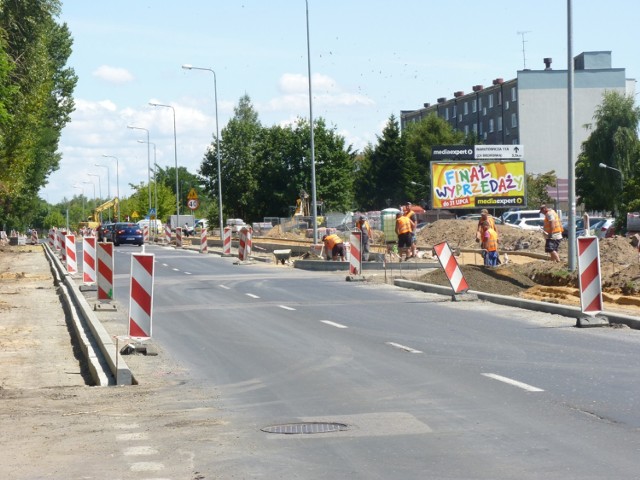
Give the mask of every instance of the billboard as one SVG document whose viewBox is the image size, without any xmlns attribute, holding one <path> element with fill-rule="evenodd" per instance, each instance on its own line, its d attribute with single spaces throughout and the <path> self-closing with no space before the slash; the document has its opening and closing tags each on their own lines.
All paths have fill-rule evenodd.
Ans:
<svg viewBox="0 0 640 480">
<path fill-rule="evenodd" d="M 432 208 L 437 209 L 476 208 L 501 208 L 522 207 L 526 206 L 525 180 L 526 176 L 524 161 L 498 161 L 453 163 L 449 162 L 431 162 L 432 196 Z"/>
</svg>

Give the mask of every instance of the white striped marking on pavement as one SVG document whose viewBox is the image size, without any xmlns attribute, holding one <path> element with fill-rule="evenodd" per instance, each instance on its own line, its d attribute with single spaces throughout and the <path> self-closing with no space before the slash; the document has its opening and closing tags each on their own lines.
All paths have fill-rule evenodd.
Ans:
<svg viewBox="0 0 640 480">
<path fill-rule="evenodd" d="M 172 268 L 172 270 L 177 272 L 178 271 L 180 270 L 177 268 Z"/>
<path fill-rule="evenodd" d="M 136 432 L 132 433 L 120 434 L 116 436 L 116 440 L 120 441 L 139 440 L 144 440 L 148 438 L 148 434 L 144 432 Z"/>
<path fill-rule="evenodd" d="M 219 287 L 225 289 L 230 290 L 230 287 L 229 287 L 225 285 L 219 285 Z"/>
<path fill-rule="evenodd" d="M 168 267 L 168 264 L 164 263 L 162 263 L 162 266 L 167 267 Z"/>
<path fill-rule="evenodd" d="M 410 347 L 406 346 L 393 342 L 386 342 L 386 344 L 396 348 L 404 350 L 410 353 L 424 353 L 421 351 L 417 350 Z"/>
<path fill-rule="evenodd" d="M 187 275 L 192 275 L 192 273 L 190 272 L 186 272 L 185 270 L 184 274 Z"/>
<path fill-rule="evenodd" d="M 334 327 L 339 328 L 345 328 L 343 329 L 349 328 L 346 326 L 341 324 L 326 320 L 321 320 L 321 322 Z"/>
<path fill-rule="evenodd" d="M 139 472 L 158 471 L 164 469 L 164 464 L 157 462 L 137 462 L 139 463 L 134 463 L 130 465 L 130 470 L 134 472 Z"/>
<path fill-rule="evenodd" d="M 153 455 L 159 453 L 156 449 L 150 446 L 133 446 L 135 447 L 130 447 L 124 450 L 124 455 L 129 456 Z"/>
<path fill-rule="evenodd" d="M 248 293 L 247 293 L 244 295 L 251 297 L 249 298 L 259 299 L 260 297 L 254 294 Z"/>
<path fill-rule="evenodd" d="M 279 305 L 279 307 L 284 309 L 287 310 L 294 311 L 297 309 L 283 305 Z"/>
<path fill-rule="evenodd" d="M 486 377 L 494 379 L 525 390 L 531 392 L 543 392 L 544 390 L 510 378 L 495 374 L 491 373 L 481 373 Z"/>
</svg>

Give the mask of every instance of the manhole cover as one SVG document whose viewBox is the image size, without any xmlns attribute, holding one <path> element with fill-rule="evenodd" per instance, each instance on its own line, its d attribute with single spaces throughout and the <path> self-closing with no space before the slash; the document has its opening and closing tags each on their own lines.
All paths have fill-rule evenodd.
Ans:
<svg viewBox="0 0 640 480">
<path fill-rule="evenodd" d="M 270 426 L 262 428 L 261 431 L 268 433 L 281 434 L 309 434 L 326 433 L 344 431 L 348 430 L 348 425 L 342 423 L 326 422 L 305 422 L 301 423 L 294 423 Z"/>
</svg>

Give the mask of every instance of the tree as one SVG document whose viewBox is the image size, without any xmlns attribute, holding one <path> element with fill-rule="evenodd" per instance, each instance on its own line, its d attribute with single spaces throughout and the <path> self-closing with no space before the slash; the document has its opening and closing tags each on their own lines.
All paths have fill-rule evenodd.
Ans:
<svg viewBox="0 0 640 480">
<path fill-rule="evenodd" d="M 556 185 L 557 178 L 554 170 L 546 173 L 537 175 L 526 173 L 526 195 L 527 205 L 532 208 L 534 208 L 543 204 L 553 204 L 553 200 L 549 194 L 547 187 Z"/>
<path fill-rule="evenodd" d="M 620 94 L 616 92 L 606 92 L 603 97 L 603 103 L 597 108 L 594 116 L 595 126 L 588 125 L 592 132 L 582 146 L 582 150 L 576 163 L 576 192 L 587 210 L 617 210 L 620 215 L 619 222 L 624 223 L 628 209 L 637 197 L 638 190 L 640 147 L 637 132 L 640 116 L 640 109 L 634 105 L 634 97 Z M 600 162 L 612 168 L 600 168 Z M 611 169 L 618 169 L 620 173 Z"/>
</svg>

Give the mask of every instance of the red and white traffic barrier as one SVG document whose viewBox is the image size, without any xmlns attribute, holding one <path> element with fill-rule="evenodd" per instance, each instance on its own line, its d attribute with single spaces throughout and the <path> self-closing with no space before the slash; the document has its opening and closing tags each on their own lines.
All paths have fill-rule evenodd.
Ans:
<svg viewBox="0 0 640 480">
<path fill-rule="evenodd" d="M 88 285 L 96 283 L 96 238 L 87 236 L 83 238 L 83 282 Z"/>
<path fill-rule="evenodd" d="M 65 258 L 67 271 L 69 274 L 73 274 L 77 273 L 77 254 L 74 235 L 65 235 L 65 252 L 66 250 Z"/>
<path fill-rule="evenodd" d="M 238 257 L 241 262 L 249 258 L 251 254 L 252 240 L 251 238 L 252 232 L 251 228 L 243 227 L 239 233 L 239 240 Z"/>
<path fill-rule="evenodd" d="M 586 236 L 588 237 L 577 237 L 579 280 L 581 308 L 582 313 L 595 315 L 603 310 L 602 291 L 600 268 L 599 248 L 598 237 Z"/>
<path fill-rule="evenodd" d="M 231 227 L 225 227 L 223 231 L 223 255 L 230 255 L 231 253 L 231 244 L 232 234 Z"/>
<path fill-rule="evenodd" d="M 113 299 L 113 272 L 114 268 L 113 251 L 113 244 L 110 242 L 98 242 L 97 247 L 97 296 L 98 300 L 109 300 Z"/>
<path fill-rule="evenodd" d="M 130 294 L 129 313 L 129 336 L 137 338 L 150 338 L 152 334 L 152 317 L 153 295 L 154 265 L 155 258 L 154 254 L 133 254 L 131 258 Z"/>
<path fill-rule="evenodd" d="M 49 246 L 52 250 L 55 249 L 55 244 L 56 244 L 55 240 L 56 234 L 56 230 L 52 228 L 52 229 L 49 230 L 48 235 L 48 242 Z"/>
<path fill-rule="evenodd" d="M 182 229 L 181 227 L 177 227 L 176 230 L 176 248 L 182 248 Z"/>
<path fill-rule="evenodd" d="M 207 229 L 203 227 L 201 231 L 200 237 L 200 247 L 199 252 L 202 253 L 207 253 L 208 251 L 208 246 Z"/>
<path fill-rule="evenodd" d="M 62 230 L 60 231 L 59 232 L 59 236 L 60 252 L 61 260 L 66 263 L 66 254 L 65 239 L 67 232 Z"/>
<path fill-rule="evenodd" d="M 447 242 L 446 241 L 434 246 L 434 250 L 441 265 L 449 281 L 454 293 L 465 293 L 469 288 L 455 257 Z"/>
<path fill-rule="evenodd" d="M 349 268 L 349 272 L 354 275 L 360 275 L 362 272 L 361 249 L 362 237 L 362 231 L 353 231 L 350 233 L 350 237 L 349 241 L 350 245 L 349 260 L 350 264 Z"/>
<path fill-rule="evenodd" d="M 171 243 L 171 228 L 169 224 L 167 224 L 166 223 L 164 233 L 165 231 L 164 240 L 167 245 Z"/>
<path fill-rule="evenodd" d="M 143 242 L 145 243 L 149 243 L 149 227 L 148 225 L 144 225 L 143 228 Z"/>
</svg>

